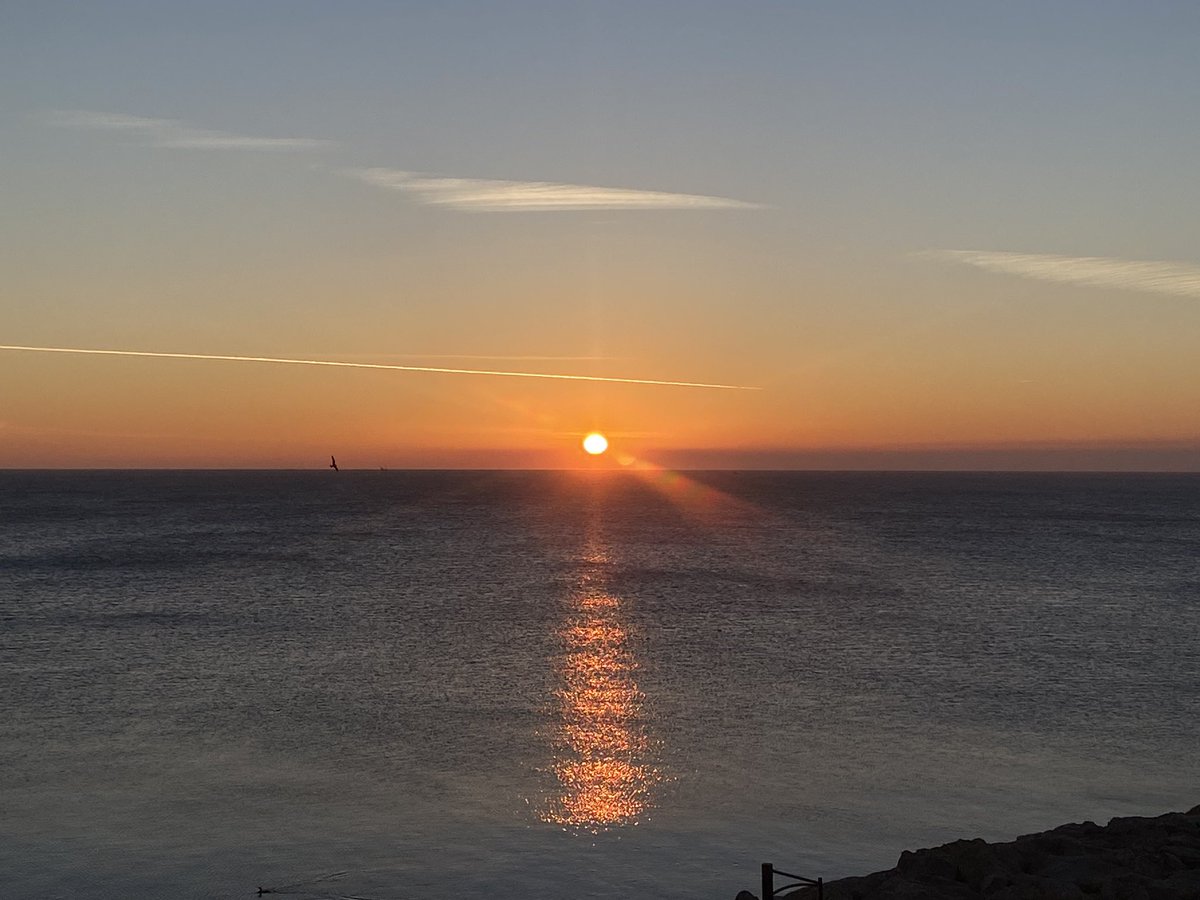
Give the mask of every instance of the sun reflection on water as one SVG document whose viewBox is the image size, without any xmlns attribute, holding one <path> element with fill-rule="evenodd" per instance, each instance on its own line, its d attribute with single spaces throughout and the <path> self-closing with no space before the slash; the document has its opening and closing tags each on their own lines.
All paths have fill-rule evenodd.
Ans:
<svg viewBox="0 0 1200 900">
<path fill-rule="evenodd" d="M 553 736 L 553 771 L 557 787 L 540 815 L 544 822 L 594 831 L 639 823 L 651 807 L 651 790 L 662 778 L 649 758 L 651 748 L 643 714 L 644 698 L 634 677 L 639 664 L 630 648 L 619 598 L 605 589 L 603 571 L 609 560 L 604 551 L 592 546 L 584 556 L 584 572 L 570 599 L 570 613 L 559 634 L 564 650 L 557 661 L 557 716 Z"/>
</svg>

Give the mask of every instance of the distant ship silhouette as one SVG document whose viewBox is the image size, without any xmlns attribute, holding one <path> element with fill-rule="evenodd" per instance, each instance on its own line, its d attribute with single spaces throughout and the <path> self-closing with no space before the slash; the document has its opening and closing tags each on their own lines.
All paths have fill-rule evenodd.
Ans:
<svg viewBox="0 0 1200 900">
<path fill-rule="evenodd" d="M 336 461 L 335 457 L 331 455 L 331 461 L 328 467 L 335 471 L 339 471 Z"/>
</svg>

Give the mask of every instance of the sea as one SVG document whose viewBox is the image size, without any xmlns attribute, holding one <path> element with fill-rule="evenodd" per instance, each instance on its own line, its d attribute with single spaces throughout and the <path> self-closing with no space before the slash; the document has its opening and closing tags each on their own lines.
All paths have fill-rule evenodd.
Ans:
<svg viewBox="0 0 1200 900">
<path fill-rule="evenodd" d="M 829 879 L 892 867 L 901 851 L 969 837 L 1002 840 L 1069 822 L 1188 809 L 1200 800 L 1200 475 L 1086 474 L 678 472 L 674 471 L 144 471 L 0 472 L 0 898 L 240 898 L 268 889 L 289 897 L 389 900 L 730 899 L 742 888 L 758 893 L 761 863 L 806 877 Z"/>
</svg>

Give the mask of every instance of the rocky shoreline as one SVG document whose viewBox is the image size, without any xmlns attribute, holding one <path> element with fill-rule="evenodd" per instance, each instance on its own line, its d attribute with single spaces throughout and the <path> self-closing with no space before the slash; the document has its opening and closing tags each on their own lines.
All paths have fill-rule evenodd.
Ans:
<svg viewBox="0 0 1200 900">
<path fill-rule="evenodd" d="M 1184 813 L 1169 813 L 1161 816 L 1113 818 L 1105 827 L 1089 822 L 1063 825 L 1048 831 L 1021 836 L 1010 842 L 989 843 L 981 839 L 956 841 L 934 848 L 902 852 L 895 868 L 861 877 L 840 879 L 823 885 L 824 900 L 1105 900 L 1198 900 L 1200 896 L 1200 805 Z M 808 887 L 785 895 L 793 900 L 815 900 L 817 889 Z M 758 899 L 744 890 L 737 900 Z"/>
</svg>

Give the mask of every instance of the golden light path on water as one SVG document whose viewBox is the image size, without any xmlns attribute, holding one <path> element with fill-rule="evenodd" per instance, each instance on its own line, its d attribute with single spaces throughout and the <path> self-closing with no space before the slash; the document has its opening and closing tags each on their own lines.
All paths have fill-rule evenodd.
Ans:
<svg viewBox="0 0 1200 900">
<path fill-rule="evenodd" d="M 638 823 L 652 804 L 652 789 L 662 777 L 650 760 L 651 749 L 643 712 L 643 696 L 634 677 L 638 664 L 628 644 L 628 634 L 622 619 L 621 600 L 605 589 L 603 570 L 610 560 L 602 547 L 593 544 L 584 555 L 584 571 L 570 599 L 570 613 L 559 634 L 565 652 L 558 658 L 558 717 L 552 739 L 554 758 L 551 766 L 558 788 L 539 813 L 544 822 L 595 831 Z"/>
<path fill-rule="evenodd" d="M 559 682 L 557 718 L 553 728 L 553 772 L 558 788 L 539 813 L 544 822 L 594 832 L 641 823 L 655 804 L 655 788 L 667 779 L 654 760 L 662 751 L 649 732 L 644 697 L 635 678 L 639 663 L 631 647 L 620 597 L 608 588 L 607 570 L 613 562 L 593 520 L 581 562 L 581 572 L 569 599 L 569 612 L 558 636 L 564 649 L 555 666 Z M 756 506 L 681 473 L 626 455 L 617 461 L 696 523 L 761 519 L 764 513 Z"/>
<path fill-rule="evenodd" d="M 74 348 L 10 345 L 0 345 L 0 351 L 8 351 L 152 358 L 247 362 L 366 369 L 429 373 L 593 382 L 731 390 L 761 390 L 757 387 L 726 384 L 573 374 L 474 369 L 349 362 L 345 361 L 163 352 L 106 349 Z"/>
</svg>

